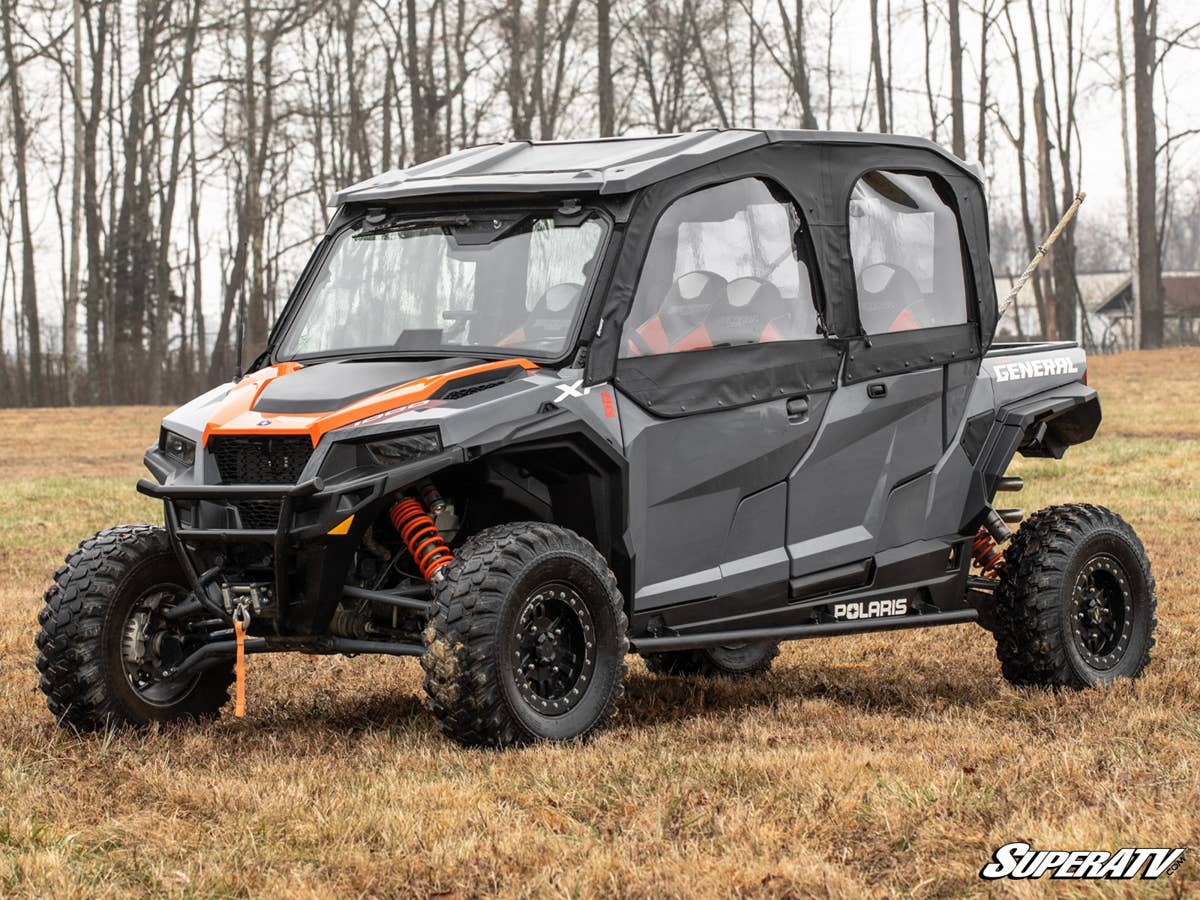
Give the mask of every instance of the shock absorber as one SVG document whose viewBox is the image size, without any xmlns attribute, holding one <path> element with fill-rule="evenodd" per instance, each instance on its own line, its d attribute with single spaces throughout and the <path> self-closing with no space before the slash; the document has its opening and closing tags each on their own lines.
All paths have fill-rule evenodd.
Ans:
<svg viewBox="0 0 1200 900">
<path fill-rule="evenodd" d="M 433 581 L 440 571 L 452 562 L 454 557 L 431 517 L 420 501 L 414 498 L 406 498 L 396 503 L 391 509 L 390 518 L 422 575 L 428 581 Z"/>
<path fill-rule="evenodd" d="M 1003 565 L 1003 557 L 996 542 L 1011 539 L 1012 534 L 1002 516 L 993 509 L 989 509 L 985 523 L 979 530 L 973 544 L 973 558 L 985 576 L 997 577 Z"/>
<path fill-rule="evenodd" d="M 999 570 L 1003 563 L 1002 555 L 995 541 L 988 532 L 986 528 L 981 527 L 974 540 L 973 547 L 973 554 L 974 560 L 984 575 L 997 578 Z"/>
</svg>

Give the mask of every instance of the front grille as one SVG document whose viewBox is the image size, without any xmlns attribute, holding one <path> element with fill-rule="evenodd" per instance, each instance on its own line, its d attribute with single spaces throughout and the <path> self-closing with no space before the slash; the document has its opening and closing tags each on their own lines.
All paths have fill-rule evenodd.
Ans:
<svg viewBox="0 0 1200 900">
<path fill-rule="evenodd" d="M 311 442 L 307 437 L 225 437 L 213 437 L 208 445 L 215 459 L 223 484 L 295 484 L 314 451 Z M 277 528 L 282 501 L 273 499 L 242 499 L 231 501 L 240 514 L 242 528 L 272 530 Z"/>
<path fill-rule="evenodd" d="M 312 442 L 306 437 L 227 437 L 213 437 L 209 447 L 215 458 L 222 482 L 228 484 L 295 484 L 313 452 Z"/>
<path fill-rule="evenodd" d="M 278 527 L 279 517 L 282 501 L 269 499 L 242 499 L 231 501 L 239 513 L 242 527 L 248 529 L 274 530 Z"/>
</svg>

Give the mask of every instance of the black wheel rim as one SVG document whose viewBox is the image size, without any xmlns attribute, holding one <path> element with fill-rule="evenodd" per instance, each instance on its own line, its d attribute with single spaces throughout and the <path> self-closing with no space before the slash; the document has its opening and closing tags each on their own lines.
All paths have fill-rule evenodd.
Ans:
<svg viewBox="0 0 1200 900">
<path fill-rule="evenodd" d="M 595 668 L 595 631 L 591 613 L 578 591 L 567 583 L 555 582 L 538 587 L 523 603 L 516 618 L 516 638 L 513 651 L 513 672 L 519 694 L 531 708 L 544 715 L 560 715 L 569 711 L 582 699 L 593 677 Z"/>
<path fill-rule="evenodd" d="M 1097 670 L 1111 669 L 1121 661 L 1128 646 L 1132 630 L 1132 593 L 1128 577 L 1119 562 L 1109 554 L 1098 554 L 1087 561 L 1079 572 L 1072 594 L 1071 617 L 1072 634 L 1077 650 L 1086 664 Z"/>
<path fill-rule="evenodd" d="M 192 690 L 200 676 L 175 680 L 163 680 L 160 676 L 162 670 L 179 662 L 185 636 L 183 624 L 170 624 L 162 615 L 185 598 L 186 592 L 179 585 L 157 585 L 145 591 L 131 606 L 121 628 L 121 660 L 127 683 L 141 701 L 151 706 L 167 707 L 179 702 Z"/>
</svg>

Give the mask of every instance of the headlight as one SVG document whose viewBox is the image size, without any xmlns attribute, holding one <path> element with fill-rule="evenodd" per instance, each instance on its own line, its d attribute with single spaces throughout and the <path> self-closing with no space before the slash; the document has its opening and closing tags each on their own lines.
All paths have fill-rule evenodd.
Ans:
<svg viewBox="0 0 1200 900">
<path fill-rule="evenodd" d="M 380 465 L 393 466 L 409 462 L 439 453 L 443 448 L 438 431 L 430 430 L 397 435 L 366 443 L 366 448 L 376 463 Z"/>
<path fill-rule="evenodd" d="M 168 430 L 163 430 L 160 440 L 160 448 L 164 454 L 185 465 L 190 466 L 194 464 L 196 446 L 195 442 Z"/>
</svg>

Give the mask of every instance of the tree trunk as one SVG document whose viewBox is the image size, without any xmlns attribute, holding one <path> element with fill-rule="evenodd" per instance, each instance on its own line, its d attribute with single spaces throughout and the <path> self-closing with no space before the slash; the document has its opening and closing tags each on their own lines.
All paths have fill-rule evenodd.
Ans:
<svg viewBox="0 0 1200 900">
<path fill-rule="evenodd" d="M 890 131 L 890 127 L 887 100 L 887 87 L 885 80 L 881 49 L 880 32 L 878 20 L 878 0 L 870 0 L 871 54 L 871 63 L 874 73 L 874 82 L 879 131 L 885 133 Z"/>
<path fill-rule="evenodd" d="M 601 136 L 615 136 L 615 112 L 612 63 L 611 0 L 597 0 L 597 81 L 599 129 Z"/>
<path fill-rule="evenodd" d="M 1114 21 L 1117 51 L 1118 85 L 1120 101 L 1122 152 L 1127 237 L 1131 270 L 1136 264 L 1138 258 L 1137 247 L 1137 230 L 1134 192 L 1133 165 L 1130 144 L 1130 126 L 1128 104 L 1128 67 L 1125 54 L 1124 37 L 1125 23 L 1123 19 L 1120 0 L 1114 0 Z M 1132 332 L 1133 348 L 1140 346 L 1141 324 L 1140 320 L 1139 281 L 1138 277 L 1131 277 L 1132 311 Z"/>
<path fill-rule="evenodd" d="M 951 82 L 952 149 L 954 154 L 962 158 L 966 156 L 963 80 L 963 52 L 960 23 L 960 0 L 948 0 L 949 43 Z"/>
<path fill-rule="evenodd" d="M 85 20 L 88 27 L 91 64 L 87 119 L 84 124 L 82 152 L 83 186 L 82 206 L 87 263 L 85 302 L 86 327 L 87 396 L 93 402 L 103 402 L 111 399 L 106 378 L 102 376 L 103 352 L 101 325 L 107 304 L 105 300 L 108 288 L 105 262 L 101 244 L 103 228 L 99 191 L 100 181 L 97 158 L 109 23 L 108 13 L 109 3 L 105 1 L 97 4 L 94 29 L 90 18 Z"/>
<path fill-rule="evenodd" d="M 169 369 L 168 350 L 169 324 L 171 317 L 171 231 L 178 194 L 178 187 L 183 175 L 181 162 L 188 121 L 189 98 L 193 87 L 193 61 L 198 41 L 203 0 L 192 0 L 185 33 L 179 82 L 171 102 L 176 104 L 167 171 L 168 182 L 159 209 L 159 228 L 157 252 L 155 307 L 151 323 L 149 363 L 147 369 L 150 403 L 161 404 L 168 401 L 163 379 Z"/>
<path fill-rule="evenodd" d="M 64 398 L 67 405 L 73 405 L 77 402 L 76 387 L 78 310 L 80 303 L 80 270 L 81 266 L 80 243 L 83 178 L 82 168 L 85 118 L 83 108 L 82 0 L 72 0 L 72 72 L 73 94 L 73 135 L 71 153 L 71 207 L 69 215 L 69 260 L 64 295 L 62 347 L 63 362 Z"/>
<path fill-rule="evenodd" d="M 987 146 L 988 68 L 988 40 L 991 22 L 991 0 L 985 0 L 980 13 L 981 24 L 980 31 L 979 85 L 977 139 L 977 152 L 976 157 L 981 167 L 986 168 Z"/>
<path fill-rule="evenodd" d="M 1042 54 L 1033 1 L 1027 0 L 1027 9 L 1031 34 L 1031 49 L 1034 62 L 1036 79 L 1033 96 L 1033 111 L 1037 148 L 1037 157 L 1040 235 L 1046 235 L 1058 220 L 1055 180 L 1052 166 L 1049 115 L 1046 105 L 1046 83 L 1042 61 Z M 1053 274 L 1058 271 L 1055 261 L 1060 251 L 1057 247 L 1050 249 L 1050 258 L 1039 274 L 1048 306 L 1045 340 L 1069 339 L 1074 335 L 1060 335 L 1058 308 L 1064 302 L 1074 303 L 1073 295 L 1068 302 L 1060 295 L 1064 293 L 1054 279 Z"/>
<path fill-rule="evenodd" d="M 23 313 L 28 350 L 28 388 L 25 399 L 30 406 L 41 406 L 45 401 L 45 374 L 43 366 L 36 284 L 36 275 L 27 166 L 27 155 L 29 136 L 21 87 L 20 71 L 17 66 L 12 34 L 16 13 L 11 1 L 3 6 L 1 14 L 4 51 L 10 96 L 13 152 L 22 248 L 21 259 L 21 296 L 20 307 Z"/>
<path fill-rule="evenodd" d="M 1001 124 L 1013 145 L 1016 154 L 1021 214 L 1027 256 L 1031 259 L 1036 254 L 1037 238 L 1029 201 L 1029 182 L 1026 149 L 1028 131 L 1025 105 L 1023 101 L 1015 105 L 1018 113 L 1016 133 L 1012 131 L 1004 117 L 1000 117 Z M 1012 19 L 1011 6 L 1006 2 L 1002 8 L 1008 28 L 1007 44 L 1012 62 L 1017 96 L 1021 98 L 1025 96 L 1025 84 L 1018 35 Z M 1035 307 L 1038 318 L 1039 336 L 1044 339 L 1049 330 L 1047 309 L 1040 279 L 1035 277 L 1030 282 L 1035 298 Z M 1021 327 L 1018 320 L 1018 334 L 1021 335 Z"/>
<path fill-rule="evenodd" d="M 922 20 L 924 40 L 924 76 L 926 91 L 927 107 L 930 119 L 930 140 L 938 141 L 939 124 L 936 100 L 932 77 L 932 44 L 933 34 L 931 28 L 930 10 L 928 0 L 922 0 Z"/>
<path fill-rule="evenodd" d="M 243 63 L 244 67 L 243 94 L 243 151 L 245 155 L 247 178 L 244 186 L 242 215 L 245 221 L 245 232 L 250 245 L 249 258 L 246 263 L 248 280 L 242 291 L 245 314 L 245 333 L 243 339 L 251 347 L 259 347 L 266 340 L 266 316 L 262 266 L 265 223 L 263 218 L 261 193 L 264 162 L 260 149 L 260 125 L 256 78 L 256 48 L 255 29 L 258 18 L 258 12 L 252 0 L 243 0 Z M 269 90 L 271 76 L 267 73 L 264 80 Z M 245 349 L 235 345 L 235 354 Z"/>
<path fill-rule="evenodd" d="M 1140 300 L 1140 348 L 1149 349 L 1162 347 L 1164 338 L 1164 310 L 1159 239 L 1156 223 L 1157 179 L 1156 125 L 1154 115 L 1153 83 L 1156 69 L 1157 5 L 1152 3 L 1148 9 L 1146 0 L 1133 0 L 1132 9 L 1134 68 L 1134 110 L 1136 153 L 1136 277 L 1138 296 Z"/>
</svg>

